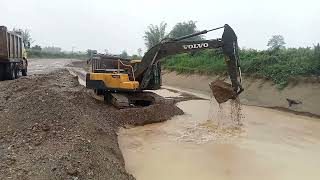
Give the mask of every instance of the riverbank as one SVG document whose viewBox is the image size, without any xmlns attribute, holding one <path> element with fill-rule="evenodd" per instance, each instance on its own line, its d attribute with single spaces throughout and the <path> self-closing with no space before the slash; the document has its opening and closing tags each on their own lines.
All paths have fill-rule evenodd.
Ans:
<svg viewBox="0 0 320 180">
<path fill-rule="evenodd" d="M 312 79 L 304 79 L 298 80 L 294 82 L 290 82 L 286 88 L 280 90 L 274 85 L 272 81 L 251 77 L 243 77 L 243 84 L 245 91 L 240 95 L 241 103 L 247 105 L 276 108 L 286 110 L 288 110 L 299 113 L 320 116 L 320 80 L 316 78 Z M 175 72 L 163 71 L 162 81 L 163 85 L 176 87 L 180 89 L 184 89 L 192 92 L 199 92 L 203 94 L 210 95 L 211 91 L 208 85 L 211 81 L 224 77 L 218 76 L 211 76 L 195 74 L 179 74 Z M 300 104 L 292 104 L 290 107 L 287 99 L 293 100 L 302 103 Z"/>
</svg>

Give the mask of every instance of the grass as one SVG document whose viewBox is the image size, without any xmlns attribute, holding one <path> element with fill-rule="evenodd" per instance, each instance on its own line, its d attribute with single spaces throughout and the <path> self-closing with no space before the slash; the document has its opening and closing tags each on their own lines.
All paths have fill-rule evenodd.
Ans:
<svg viewBox="0 0 320 180">
<path fill-rule="evenodd" d="M 320 74 L 320 49 L 319 45 L 312 48 L 294 48 L 274 50 L 269 50 L 259 51 L 251 49 L 247 50 L 243 48 L 240 52 L 240 55 L 242 71 L 247 75 L 257 75 L 271 80 L 280 88 L 285 87 L 292 78 L 300 77 L 319 76 Z M 193 53 L 186 53 L 168 57 L 164 59 L 163 66 L 164 68 L 172 71 L 176 71 L 180 73 L 196 73 L 217 74 L 226 73 L 226 66 L 224 62 L 224 58 L 222 52 L 218 50 L 204 50 L 204 51 Z"/>
<path fill-rule="evenodd" d="M 203 52 L 199 52 L 191 54 L 188 53 L 182 54 L 177 55 L 166 58 L 163 64 L 164 68 L 182 73 L 209 73 L 207 74 L 216 73 L 221 73 L 225 71 L 226 67 L 223 60 L 223 54 L 220 53 L 216 51 L 201 51 Z"/>
</svg>

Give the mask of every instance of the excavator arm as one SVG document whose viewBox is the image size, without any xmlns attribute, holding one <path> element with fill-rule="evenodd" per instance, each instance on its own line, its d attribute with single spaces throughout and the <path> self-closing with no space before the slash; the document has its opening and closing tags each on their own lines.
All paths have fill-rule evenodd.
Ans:
<svg viewBox="0 0 320 180">
<path fill-rule="evenodd" d="M 241 83 L 241 76 L 240 61 L 238 52 L 238 48 L 237 37 L 235 33 L 231 27 L 227 24 L 222 27 L 217 28 L 209 30 L 205 30 L 197 33 L 184 36 L 179 38 L 173 39 L 165 40 L 151 48 L 143 57 L 141 63 L 138 67 L 134 73 L 136 79 L 139 81 L 141 90 L 146 89 L 156 89 L 159 87 L 153 88 L 154 84 L 150 80 L 154 79 L 154 72 L 156 71 L 160 72 L 160 68 L 159 61 L 166 56 L 195 51 L 206 49 L 214 49 L 221 48 L 225 57 L 225 61 L 228 69 L 228 73 L 232 84 L 233 91 L 236 96 L 240 94 L 243 90 Z M 223 28 L 225 29 L 221 38 L 209 40 L 189 41 L 184 41 L 191 37 L 197 36 L 215 30 L 220 29 Z"/>
</svg>

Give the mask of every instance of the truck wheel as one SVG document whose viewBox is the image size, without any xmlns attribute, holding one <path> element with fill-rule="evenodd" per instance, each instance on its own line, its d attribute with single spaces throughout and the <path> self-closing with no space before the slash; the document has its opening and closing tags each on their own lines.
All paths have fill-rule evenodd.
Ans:
<svg viewBox="0 0 320 180">
<path fill-rule="evenodd" d="M 14 77 L 16 80 L 19 76 L 19 72 L 18 65 L 16 64 L 14 64 Z"/>
<path fill-rule="evenodd" d="M 22 76 L 27 76 L 27 69 L 22 69 L 21 72 L 22 72 Z"/>
<path fill-rule="evenodd" d="M 94 90 L 95 94 L 99 96 L 104 94 L 104 91 L 102 90 L 98 90 L 96 89 Z"/>
<path fill-rule="evenodd" d="M 6 65 L 7 69 L 6 67 L 6 71 L 7 77 L 5 77 L 9 80 L 11 80 L 15 79 L 15 68 L 13 63 L 10 63 Z"/>
<path fill-rule="evenodd" d="M 6 75 L 5 71 L 6 73 L 5 65 L 4 64 L 0 64 L 0 80 L 5 80 L 5 73 Z"/>
</svg>

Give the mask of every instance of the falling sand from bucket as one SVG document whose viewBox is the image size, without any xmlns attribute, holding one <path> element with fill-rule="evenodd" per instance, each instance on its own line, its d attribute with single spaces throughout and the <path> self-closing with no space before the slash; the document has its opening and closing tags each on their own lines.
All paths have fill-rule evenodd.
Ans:
<svg viewBox="0 0 320 180">
<path fill-rule="evenodd" d="M 214 102 L 213 97 L 219 104 L 219 109 L 217 113 L 217 117 L 213 119 L 217 119 L 218 125 L 220 127 L 241 126 L 242 124 L 241 120 L 243 115 L 241 109 L 242 111 L 240 100 L 235 94 L 231 85 L 225 82 L 220 80 L 212 81 L 209 85 L 212 91 L 213 96 L 210 102 Z M 230 100 L 230 110 L 227 110 L 227 104 L 224 103 Z"/>
<path fill-rule="evenodd" d="M 200 127 L 201 127 L 207 130 L 208 135 L 207 136 L 211 138 L 211 140 L 222 142 L 226 142 L 233 141 L 235 137 L 236 138 L 242 136 L 245 131 L 245 129 L 242 124 L 242 119 L 243 117 L 241 113 L 241 107 L 237 100 L 231 100 L 225 103 L 219 104 L 216 101 L 214 97 L 213 96 L 210 100 L 210 104 L 207 121 L 200 123 Z"/>
</svg>

